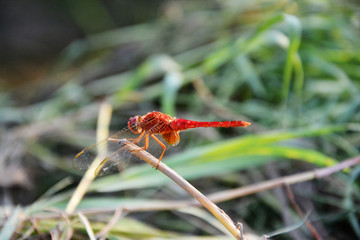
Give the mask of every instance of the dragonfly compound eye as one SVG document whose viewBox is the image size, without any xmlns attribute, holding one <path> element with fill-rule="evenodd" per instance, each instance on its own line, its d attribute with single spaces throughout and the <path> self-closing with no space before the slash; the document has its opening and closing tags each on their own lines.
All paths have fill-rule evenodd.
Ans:
<svg viewBox="0 0 360 240">
<path fill-rule="evenodd" d="M 128 126 L 131 131 L 136 134 L 139 134 L 142 130 L 140 126 L 139 125 L 141 118 L 141 116 L 134 116 L 136 117 L 131 117 L 129 121 L 128 122 Z"/>
</svg>

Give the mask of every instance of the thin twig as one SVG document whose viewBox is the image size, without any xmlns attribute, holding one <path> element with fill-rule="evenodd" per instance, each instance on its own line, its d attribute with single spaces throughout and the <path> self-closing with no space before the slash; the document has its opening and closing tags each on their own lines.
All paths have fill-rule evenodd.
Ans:
<svg viewBox="0 0 360 240">
<path fill-rule="evenodd" d="M 233 221 L 229 218 L 227 214 L 212 202 L 208 199 L 200 192 L 188 182 L 165 164 L 161 162 L 159 163 L 157 159 L 147 152 L 142 150 L 143 149 L 131 143 L 125 139 L 121 140 L 125 144 L 124 148 L 128 151 L 145 161 L 163 173 L 180 186 L 190 194 L 197 200 L 215 216 L 229 231 L 236 239 L 241 239 L 241 235 L 239 231 L 236 227 Z"/>
<path fill-rule="evenodd" d="M 297 213 L 298 213 L 300 217 L 304 218 L 305 216 L 305 215 L 298 204 L 297 204 L 294 196 L 289 185 L 286 185 L 286 191 L 289 198 L 289 200 L 292 205 Z M 322 239 L 320 235 L 315 228 L 307 218 L 305 222 L 306 224 L 306 225 L 309 229 L 313 235 L 316 240 L 320 240 Z"/>
<path fill-rule="evenodd" d="M 300 182 L 308 181 L 316 178 L 316 174 L 314 170 L 302 173 L 288 176 L 265 181 L 250 185 L 234 189 L 224 191 L 208 195 L 211 200 L 215 202 L 221 202 L 236 198 L 242 197 L 260 192 L 278 187 L 279 187 L 285 184 L 292 184 Z"/>
<path fill-rule="evenodd" d="M 119 209 L 116 209 L 114 214 L 112 218 L 107 225 L 101 231 L 96 234 L 97 239 L 106 239 L 107 234 L 108 234 L 111 229 L 118 221 L 121 216 L 122 212 L 123 212 L 121 208 L 117 208 Z"/>
</svg>

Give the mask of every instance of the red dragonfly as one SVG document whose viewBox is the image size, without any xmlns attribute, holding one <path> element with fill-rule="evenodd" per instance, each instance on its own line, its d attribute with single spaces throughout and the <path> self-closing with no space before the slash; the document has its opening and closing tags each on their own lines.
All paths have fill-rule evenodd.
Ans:
<svg viewBox="0 0 360 240">
<path fill-rule="evenodd" d="M 86 148 L 76 155 L 73 163 L 75 168 L 80 169 L 87 169 L 95 158 L 99 157 L 103 159 L 100 165 L 102 168 L 98 173 L 108 173 L 109 170 L 115 166 L 121 169 L 126 166 L 126 161 L 135 156 L 134 155 L 122 149 L 123 146 L 122 139 L 126 139 L 134 144 L 143 145 L 142 149 L 147 150 L 149 146 L 149 139 L 150 137 L 156 141 L 162 149 L 158 164 L 159 164 L 167 148 L 166 144 L 170 146 L 174 146 L 178 144 L 180 140 L 179 132 L 193 128 L 208 127 L 219 127 L 223 128 L 236 127 L 245 127 L 251 125 L 251 123 L 243 121 L 226 121 L 204 122 L 194 121 L 172 117 L 163 113 L 154 111 L 142 116 L 138 115 L 129 119 L 128 126 L 111 137 Z M 155 135 L 161 135 L 163 142 Z"/>
</svg>

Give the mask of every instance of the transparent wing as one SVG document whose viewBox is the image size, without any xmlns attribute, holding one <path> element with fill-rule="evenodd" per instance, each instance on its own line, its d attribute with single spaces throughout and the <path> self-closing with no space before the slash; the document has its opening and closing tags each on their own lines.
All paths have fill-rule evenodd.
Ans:
<svg viewBox="0 0 360 240">
<path fill-rule="evenodd" d="M 143 163 L 143 161 L 124 148 L 124 143 L 122 139 L 132 141 L 139 137 L 139 134 L 135 134 L 127 127 L 126 127 L 109 138 L 101 141 L 82 150 L 81 152 L 77 154 L 73 161 L 73 168 L 80 170 L 84 170 L 88 169 L 96 158 L 99 158 L 102 166 L 94 166 L 94 168 L 99 168 L 97 173 L 99 176 L 121 171 L 129 165 Z M 146 151 L 150 152 L 153 156 L 158 157 L 160 156 L 163 150 L 157 142 L 149 135 L 149 146 Z M 144 134 L 148 134 L 150 132 L 155 129 L 160 132 L 164 128 L 163 124 L 159 124 L 153 123 L 153 126 Z M 142 140 L 136 144 L 140 147 L 145 147 L 145 135 L 140 139 Z M 163 141 L 162 142 L 166 145 L 167 149 L 172 146 Z"/>
<path fill-rule="evenodd" d="M 102 175 L 110 173 L 116 171 L 117 168 L 121 166 L 124 168 L 132 158 L 129 152 L 121 150 L 123 146 L 120 140 L 123 139 L 133 139 L 139 136 L 133 133 L 127 127 L 122 130 L 118 132 L 110 138 L 103 140 L 84 149 L 79 153 L 76 156 L 73 161 L 73 168 L 80 170 L 84 170 L 88 169 L 96 158 L 100 158 L 102 162 L 106 160 L 106 164 L 104 164 L 103 170 L 99 173 Z M 119 139 L 118 142 L 108 139 Z"/>
</svg>

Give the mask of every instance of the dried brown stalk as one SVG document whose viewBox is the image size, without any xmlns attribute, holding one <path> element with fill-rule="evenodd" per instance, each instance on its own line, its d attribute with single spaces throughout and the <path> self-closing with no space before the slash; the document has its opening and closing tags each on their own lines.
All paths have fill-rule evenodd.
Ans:
<svg viewBox="0 0 360 240">
<path fill-rule="evenodd" d="M 289 185 L 286 185 L 286 191 L 290 202 L 293 207 L 297 213 L 297 214 L 303 218 L 305 218 L 306 214 L 305 214 L 297 203 Z M 320 235 L 315 228 L 311 222 L 307 219 L 305 221 L 306 225 L 316 240 L 320 240 L 322 239 Z"/>
</svg>

